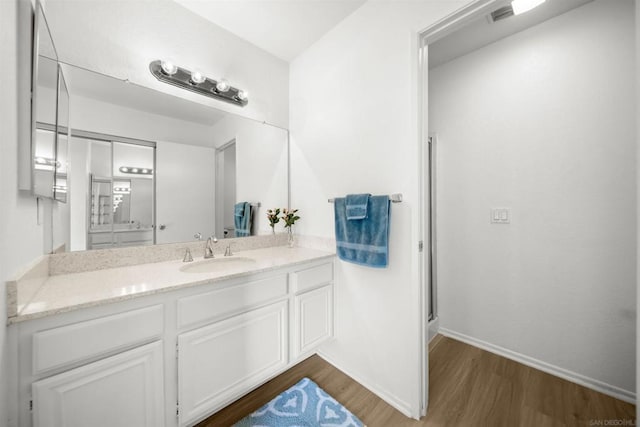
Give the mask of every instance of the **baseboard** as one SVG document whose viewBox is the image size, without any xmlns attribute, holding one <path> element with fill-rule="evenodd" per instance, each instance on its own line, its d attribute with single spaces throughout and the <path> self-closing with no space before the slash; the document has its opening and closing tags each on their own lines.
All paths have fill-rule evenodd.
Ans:
<svg viewBox="0 0 640 427">
<path fill-rule="evenodd" d="M 427 331 L 427 343 L 429 343 L 435 338 L 439 331 L 439 317 L 436 316 L 435 318 L 428 322 Z"/>
<path fill-rule="evenodd" d="M 440 327 L 439 333 L 443 335 L 507 358 L 558 377 L 594 390 L 632 404 L 636 404 L 636 393 L 632 392 L 574 372 L 513 351 L 448 329 Z"/>
<path fill-rule="evenodd" d="M 385 392 L 374 386 L 361 377 L 352 374 L 349 370 L 345 369 L 333 359 L 322 352 L 316 354 L 324 360 L 349 376 L 390 405 L 408 417 L 413 418 L 411 407 L 405 401 Z"/>
</svg>

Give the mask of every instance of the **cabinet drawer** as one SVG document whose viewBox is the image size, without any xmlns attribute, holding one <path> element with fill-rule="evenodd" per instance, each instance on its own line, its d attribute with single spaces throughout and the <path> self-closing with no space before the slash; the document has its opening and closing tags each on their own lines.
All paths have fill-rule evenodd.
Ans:
<svg viewBox="0 0 640 427">
<path fill-rule="evenodd" d="M 178 327 L 181 329 L 207 321 L 223 317 L 238 311 L 287 295 L 287 285 L 286 274 L 274 277 L 245 283 L 218 290 L 183 298 L 178 301 Z"/>
<path fill-rule="evenodd" d="M 37 375 L 43 372 L 90 359 L 108 353 L 160 337 L 164 331 L 163 305 L 156 305 L 147 308 L 135 310 L 39 332 L 33 333 L 33 374 Z"/>
<path fill-rule="evenodd" d="M 333 263 L 327 263 L 321 265 L 298 271 L 290 274 L 292 287 L 295 293 L 303 292 L 310 289 L 333 281 Z"/>
</svg>

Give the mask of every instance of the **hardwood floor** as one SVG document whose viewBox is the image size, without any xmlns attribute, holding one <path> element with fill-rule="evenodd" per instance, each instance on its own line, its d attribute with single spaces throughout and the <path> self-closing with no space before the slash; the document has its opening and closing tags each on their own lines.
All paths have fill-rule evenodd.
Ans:
<svg viewBox="0 0 640 427">
<path fill-rule="evenodd" d="M 198 427 L 229 426 L 260 407 L 305 376 L 310 378 L 362 420 L 369 427 L 395 427 L 484 426 L 491 427 L 600 426 L 604 425 L 627 426 L 635 425 L 635 406 L 455 340 L 438 335 L 430 343 L 430 399 L 428 415 L 417 422 L 406 417 L 348 376 L 317 356 L 312 356 L 199 424 Z"/>
</svg>

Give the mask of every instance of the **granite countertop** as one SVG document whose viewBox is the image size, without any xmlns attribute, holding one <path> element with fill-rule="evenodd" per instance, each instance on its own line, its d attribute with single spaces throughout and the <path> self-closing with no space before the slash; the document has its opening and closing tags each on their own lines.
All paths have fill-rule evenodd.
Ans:
<svg viewBox="0 0 640 427">
<path fill-rule="evenodd" d="M 184 263 L 180 260 L 174 260 L 91 271 L 48 276 L 28 301 L 21 301 L 19 286 L 15 300 L 16 307 L 12 310 L 17 314 L 8 318 L 9 324 L 66 312 L 82 308 L 91 307 L 158 293 L 265 272 L 306 262 L 335 257 L 334 253 L 300 247 L 292 248 L 279 246 L 238 252 L 231 257 L 216 256 L 216 267 L 209 272 L 184 272 L 179 269 L 204 261 L 202 256 L 194 257 L 193 263 Z M 237 258 L 249 258 L 249 262 L 243 262 Z"/>
</svg>

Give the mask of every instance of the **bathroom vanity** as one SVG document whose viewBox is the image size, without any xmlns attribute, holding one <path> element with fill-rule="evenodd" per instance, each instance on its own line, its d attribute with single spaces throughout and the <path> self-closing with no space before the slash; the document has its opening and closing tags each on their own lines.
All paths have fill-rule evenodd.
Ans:
<svg viewBox="0 0 640 427">
<path fill-rule="evenodd" d="M 318 346 L 333 336 L 334 254 L 305 248 L 270 247 L 239 252 L 235 255 L 186 263 L 177 260 L 49 276 L 33 291 L 33 277 L 14 283 L 16 292 L 32 292 L 29 301 L 14 308 L 15 315 L 9 319 L 13 353 L 11 363 L 15 374 L 13 387 L 18 398 L 18 425 L 22 427 L 90 426 L 191 426 L 313 353 Z"/>
<path fill-rule="evenodd" d="M 108 25 L 96 8 L 51 1 L 44 9 L 38 0 L 32 13 L 34 20 L 32 87 L 32 139 L 21 144 L 18 188 L 32 192 L 42 227 L 43 258 L 17 280 L 7 283 L 10 427 L 191 426 L 313 353 L 320 344 L 333 337 L 334 253 L 286 246 L 286 235 L 273 232 L 265 214 L 267 209 L 291 207 L 289 133 L 285 122 L 270 123 L 270 117 L 288 117 L 286 84 L 287 66 L 250 49 L 245 51 L 266 66 L 252 82 L 258 95 L 249 101 L 245 97 L 233 106 L 156 81 L 142 56 L 124 62 L 134 64 L 123 73 L 94 63 L 104 57 L 99 27 L 108 28 L 108 43 L 119 26 L 124 32 L 148 19 L 149 9 L 127 4 L 126 13 Z M 248 237 L 224 239 L 235 226 L 236 204 L 250 205 Z M 100 21 L 84 31 L 86 52 L 77 57 L 76 28 L 99 15 Z M 202 260 L 204 240 L 215 241 L 221 239 L 214 259 Z M 170 1 L 166 16 L 192 16 Z M 205 58 L 205 71 L 210 73 L 221 68 L 218 58 Z M 202 37 L 222 40 L 227 34 L 213 30 Z M 228 77 L 243 83 L 244 73 L 237 70 Z M 164 53 L 146 46 L 143 56 Z M 196 261 L 182 263 L 187 248 Z M 224 257 L 221 253 L 232 244 L 235 255 Z M 272 114 L 270 107 L 286 112 Z M 74 15 L 74 25 L 66 23 Z"/>
</svg>

